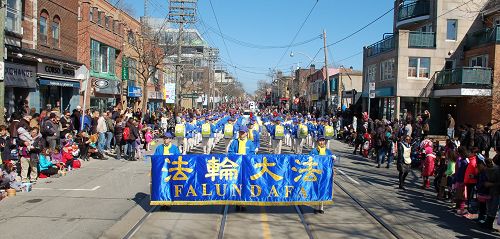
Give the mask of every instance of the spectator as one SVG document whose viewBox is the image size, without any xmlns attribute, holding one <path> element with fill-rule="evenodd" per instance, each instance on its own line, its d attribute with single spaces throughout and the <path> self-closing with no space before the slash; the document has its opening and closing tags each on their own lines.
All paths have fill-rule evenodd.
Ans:
<svg viewBox="0 0 500 239">
<path fill-rule="evenodd" d="M 100 154 L 104 154 L 104 150 L 106 146 L 106 134 L 108 130 L 107 127 L 105 117 L 106 114 L 104 113 L 103 112 L 97 120 L 96 131 L 97 134 L 98 132 L 98 149 L 100 153 Z M 98 112 L 97 115 L 99 114 Z"/>
<path fill-rule="evenodd" d="M 59 126 L 57 117 L 55 113 L 51 113 L 48 121 L 47 119 L 43 125 L 42 135 L 45 137 L 50 149 L 54 150 L 56 146 L 59 138 L 60 134 Z"/>
<path fill-rule="evenodd" d="M 125 126 L 125 122 L 124 122 L 122 117 L 120 115 L 116 120 L 114 128 L 115 149 L 115 151 L 117 160 L 121 160 L 122 149 L 123 141 L 123 134 Z"/>
<path fill-rule="evenodd" d="M 69 133 L 72 134 L 74 129 L 74 124 L 73 122 L 69 111 L 64 111 L 63 117 L 60 119 L 61 129 L 60 137 L 64 139 L 65 135 Z"/>
<path fill-rule="evenodd" d="M 109 152 L 110 152 L 112 148 L 112 144 L 111 143 L 114 137 L 114 124 L 115 124 L 112 118 L 112 113 L 108 111 L 106 115 L 104 116 L 107 130 L 106 135 L 105 149 Z"/>
<path fill-rule="evenodd" d="M 446 125 L 447 129 L 447 134 L 448 138 L 453 139 L 455 135 L 455 121 L 451 114 L 448 114 L 447 117 Z"/>
</svg>

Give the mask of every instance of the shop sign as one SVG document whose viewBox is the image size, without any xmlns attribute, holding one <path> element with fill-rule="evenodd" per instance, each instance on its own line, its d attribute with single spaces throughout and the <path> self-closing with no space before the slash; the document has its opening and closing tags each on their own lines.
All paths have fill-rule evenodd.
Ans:
<svg viewBox="0 0 500 239">
<path fill-rule="evenodd" d="M 38 72 L 39 74 L 52 75 L 69 78 L 75 78 L 75 70 L 71 68 L 69 68 L 59 65 L 52 65 L 43 63 L 39 63 L 38 66 Z"/>
<path fill-rule="evenodd" d="M 132 86 L 128 86 L 128 97 L 141 97 L 142 95 L 142 89 L 139 87 Z"/>
<path fill-rule="evenodd" d="M 175 87 L 176 89 L 175 83 L 166 83 L 164 89 L 164 97 L 165 101 L 167 104 L 171 104 L 175 103 L 176 91 Z"/>
<path fill-rule="evenodd" d="M 40 85 L 45 85 L 63 87 L 80 88 L 80 83 L 78 82 L 64 81 L 56 80 L 40 79 Z"/>
<path fill-rule="evenodd" d="M 36 88 L 36 79 L 35 75 L 36 71 L 36 67 L 28 65 L 24 65 L 11 63 L 6 62 L 4 68 L 5 68 L 4 73 L 5 82 L 5 86 L 9 87 L 32 88 Z"/>
<path fill-rule="evenodd" d="M 92 86 L 95 87 L 95 91 L 96 93 L 107 94 L 111 94 L 116 95 L 121 93 L 121 81 L 115 80 L 111 80 L 94 78 L 92 80 Z"/>
<path fill-rule="evenodd" d="M 94 85 L 96 88 L 103 89 L 108 87 L 109 83 L 109 81 L 105 79 L 97 79 L 94 83 Z"/>
</svg>

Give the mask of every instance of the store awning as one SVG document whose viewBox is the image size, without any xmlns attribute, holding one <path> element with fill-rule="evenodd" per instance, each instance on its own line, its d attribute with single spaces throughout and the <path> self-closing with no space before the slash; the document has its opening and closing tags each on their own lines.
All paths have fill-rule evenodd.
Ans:
<svg viewBox="0 0 500 239">
<path fill-rule="evenodd" d="M 52 79 L 40 78 L 39 83 L 40 81 L 40 85 L 47 85 L 52 86 L 67 87 L 76 88 L 80 88 L 80 82 L 76 81 L 68 81 L 56 80 Z"/>
</svg>

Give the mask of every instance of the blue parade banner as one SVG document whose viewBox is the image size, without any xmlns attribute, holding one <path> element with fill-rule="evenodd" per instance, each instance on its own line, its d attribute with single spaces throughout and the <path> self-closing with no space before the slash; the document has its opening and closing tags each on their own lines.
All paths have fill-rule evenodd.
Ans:
<svg viewBox="0 0 500 239">
<path fill-rule="evenodd" d="M 331 156 L 286 155 L 189 155 L 165 156 L 152 155 L 151 185 L 151 205 L 253 205 L 257 206 L 302 205 L 308 205 L 329 204 L 333 203 L 333 170 L 334 164 Z"/>
</svg>

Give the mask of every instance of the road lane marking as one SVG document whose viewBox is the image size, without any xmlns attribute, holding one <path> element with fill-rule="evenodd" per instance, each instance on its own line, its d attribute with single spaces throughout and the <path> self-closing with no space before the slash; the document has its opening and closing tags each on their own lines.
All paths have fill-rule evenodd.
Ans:
<svg viewBox="0 0 500 239">
<path fill-rule="evenodd" d="M 342 175 L 346 177 L 350 180 L 358 185 L 360 185 L 360 183 L 355 180 L 342 171 L 343 170 L 337 169 Z"/>
<path fill-rule="evenodd" d="M 97 186 L 91 189 L 71 189 L 55 188 L 33 188 L 33 190 L 49 190 L 66 191 L 95 191 L 101 187 L 102 186 Z"/>
<path fill-rule="evenodd" d="M 271 239 L 271 235 L 269 226 L 268 222 L 268 218 L 265 209 L 265 207 L 261 207 L 260 209 L 261 213 L 262 228 L 263 234 L 263 238 L 266 239 Z"/>
</svg>

